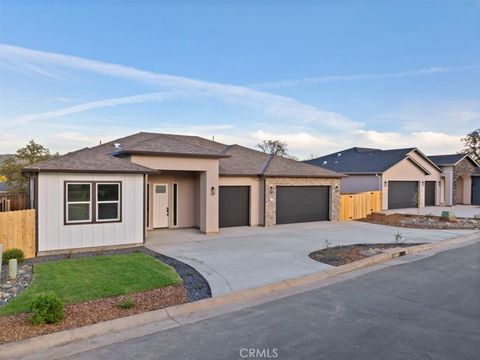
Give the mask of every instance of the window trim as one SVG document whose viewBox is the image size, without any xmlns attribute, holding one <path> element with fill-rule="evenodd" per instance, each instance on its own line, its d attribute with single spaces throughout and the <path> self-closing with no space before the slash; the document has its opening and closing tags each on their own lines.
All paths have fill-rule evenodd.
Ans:
<svg viewBox="0 0 480 360">
<path fill-rule="evenodd" d="M 173 182 L 172 185 L 172 227 L 173 227 L 177 228 L 178 226 L 179 221 L 178 216 L 179 214 L 178 209 L 179 187 L 179 183 L 177 182 Z"/>
<path fill-rule="evenodd" d="M 114 222 L 118 222 L 121 218 L 121 184 L 118 182 L 95 182 L 95 192 L 96 190 L 95 197 L 95 222 L 103 223 Z M 105 201 L 99 201 L 98 198 L 98 186 L 100 185 L 117 185 L 118 187 L 118 200 L 112 201 L 113 200 Z M 118 209 L 117 214 L 118 214 L 117 218 L 113 219 L 99 219 L 98 215 L 99 213 L 99 204 L 110 204 L 113 203 L 117 204 Z"/>
<path fill-rule="evenodd" d="M 122 207 L 123 203 L 122 192 L 122 181 L 115 180 L 109 181 L 108 180 L 102 181 L 76 180 L 71 181 L 66 179 L 64 182 L 64 194 L 63 198 L 64 206 L 64 225 L 80 225 L 97 224 L 120 223 L 123 221 L 123 216 Z M 67 195 L 68 197 L 67 189 L 69 184 L 89 184 L 91 189 L 90 194 L 90 219 L 87 221 L 82 220 L 80 221 L 67 221 L 68 208 Z M 98 198 L 97 189 L 97 184 L 119 184 L 119 218 L 116 220 L 97 220 L 97 196 Z M 95 189 L 95 196 L 93 196 L 92 190 Z"/>
<path fill-rule="evenodd" d="M 90 223 L 92 220 L 92 185 L 91 183 L 79 182 L 68 182 L 67 184 L 66 182 L 65 193 L 65 219 L 66 223 L 71 224 L 75 224 Z M 90 190 L 89 193 L 89 201 L 73 201 L 75 202 L 68 201 L 68 186 L 71 185 L 89 185 Z M 72 204 L 89 204 L 89 219 L 87 220 L 68 220 L 69 210 L 69 205 Z"/>
</svg>

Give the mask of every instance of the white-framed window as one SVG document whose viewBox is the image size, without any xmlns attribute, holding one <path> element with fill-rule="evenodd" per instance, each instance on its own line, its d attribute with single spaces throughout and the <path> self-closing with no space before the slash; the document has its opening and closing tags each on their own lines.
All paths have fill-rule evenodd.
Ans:
<svg viewBox="0 0 480 360">
<path fill-rule="evenodd" d="M 92 183 L 80 183 L 70 182 L 66 184 L 66 220 L 65 218 L 66 223 L 87 223 L 92 221 Z"/>
<path fill-rule="evenodd" d="M 120 183 L 116 182 L 100 182 L 96 184 L 96 221 L 100 222 L 119 221 L 120 219 L 121 204 L 120 203 L 121 194 Z"/>
</svg>

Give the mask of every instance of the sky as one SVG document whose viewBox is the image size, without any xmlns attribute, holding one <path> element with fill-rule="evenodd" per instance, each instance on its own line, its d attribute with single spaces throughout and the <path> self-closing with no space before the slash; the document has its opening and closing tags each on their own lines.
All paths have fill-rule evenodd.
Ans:
<svg viewBox="0 0 480 360">
<path fill-rule="evenodd" d="M 11 153 L 32 139 L 55 151 L 62 153 L 107 141 L 141 131 L 193 134 L 226 143 L 253 147 L 262 140 L 277 139 L 287 142 L 290 153 L 302 158 L 312 155 L 323 155 L 354 146 L 381 148 L 416 147 L 428 154 L 453 153 L 462 150 L 461 137 L 480 126 L 480 0 L 458 1 L 281 1 L 132 1 L 120 0 L 44 1 L 0 0 L 0 153 Z"/>
</svg>

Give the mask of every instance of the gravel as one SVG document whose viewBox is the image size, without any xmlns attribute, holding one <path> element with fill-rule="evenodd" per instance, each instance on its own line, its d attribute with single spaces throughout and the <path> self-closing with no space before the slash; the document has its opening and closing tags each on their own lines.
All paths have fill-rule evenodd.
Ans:
<svg viewBox="0 0 480 360">
<path fill-rule="evenodd" d="M 0 307 L 2 306 L 22 292 L 27 288 L 33 277 L 32 265 L 25 262 L 18 264 L 17 271 L 17 278 L 14 280 L 8 280 L 8 265 L 3 265 L 2 268 L 0 283 Z"/>
</svg>

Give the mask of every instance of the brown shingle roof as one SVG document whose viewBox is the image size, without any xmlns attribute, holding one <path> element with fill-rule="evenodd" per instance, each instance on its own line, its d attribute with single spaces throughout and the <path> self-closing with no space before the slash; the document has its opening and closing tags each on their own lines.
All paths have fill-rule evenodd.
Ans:
<svg viewBox="0 0 480 360">
<path fill-rule="evenodd" d="M 263 176 L 314 177 L 340 177 L 344 175 L 329 170 L 278 156 L 274 156 L 252 149 L 237 145 L 226 145 L 196 136 L 149 133 L 142 132 L 113 141 L 92 148 L 88 148 L 73 152 L 48 161 L 33 165 L 23 169 L 25 171 L 64 171 L 69 172 L 73 171 L 140 173 L 145 173 L 157 171 L 134 163 L 122 155 L 140 153 L 162 156 L 179 155 L 183 156 L 210 157 L 219 158 L 219 174 L 227 176 Z M 119 144 L 118 148 L 114 144 Z"/>
<path fill-rule="evenodd" d="M 126 159 L 119 158 L 102 152 L 97 148 L 86 148 L 74 152 L 68 153 L 62 156 L 22 168 L 23 172 L 59 172 L 63 171 L 68 172 L 102 172 L 125 173 L 143 173 L 154 172 L 149 168 L 133 163 Z"/>
<path fill-rule="evenodd" d="M 123 142 L 118 141 L 122 153 L 131 154 L 146 153 L 150 154 L 179 155 L 183 155 L 203 157 L 225 157 L 225 155 L 220 152 L 224 147 L 223 143 L 219 148 L 215 149 L 213 146 L 205 147 L 205 143 L 202 143 L 198 138 L 168 134 L 141 133 L 137 134 L 138 141 L 134 142 L 135 134 L 131 139 L 126 138 Z"/>
<path fill-rule="evenodd" d="M 272 160 L 266 170 L 264 176 L 292 177 L 326 177 L 333 178 L 344 177 L 345 175 L 339 173 L 331 170 L 326 169 L 322 167 L 308 164 L 297 161 L 279 156 L 273 156 Z"/>
</svg>

